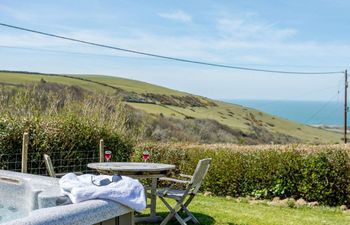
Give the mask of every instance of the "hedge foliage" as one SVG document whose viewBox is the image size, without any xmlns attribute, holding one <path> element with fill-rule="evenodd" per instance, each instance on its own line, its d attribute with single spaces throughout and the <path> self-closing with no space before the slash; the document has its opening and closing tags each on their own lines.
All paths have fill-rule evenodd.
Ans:
<svg viewBox="0 0 350 225">
<path fill-rule="evenodd" d="M 29 172 L 36 173 L 36 171 L 46 171 L 43 161 L 43 154 L 45 153 L 50 155 L 58 172 L 78 171 L 85 167 L 85 169 L 87 164 L 98 160 L 99 148 L 99 140 L 103 138 L 105 144 L 112 153 L 113 161 L 127 161 L 132 150 L 132 144 L 116 133 L 104 127 L 96 127 L 95 124 L 85 118 L 81 118 L 72 115 L 67 117 L 60 116 L 47 118 L 38 118 L 29 120 L 11 119 L 9 118 L 0 120 L 0 155 L 3 156 L 0 165 L 3 169 L 14 170 L 18 169 L 20 165 L 20 157 L 22 145 L 22 136 L 24 131 L 29 132 Z M 9 162 L 18 162 L 16 163 L 8 163 Z"/>
<path fill-rule="evenodd" d="M 213 159 L 211 167 L 202 187 L 203 190 L 210 191 L 217 195 L 244 196 L 252 196 L 260 198 L 285 197 L 303 198 L 308 201 L 318 201 L 323 204 L 330 205 L 334 205 L 349 204 L 350 196 L 350 148 L 343 145 L 323 146 L 289 145 L 266 145 L 242 147 L 233 145 L 192 145 L 170 144 L 156 144 L 149 143 L 138 145 L 135 149 L 133 159 L 139 162 L 143 150 L 148 149 L 151 153 L 150 161 L 176 164 L 178 171 L 183 173 L 192 174 L 198 160 L 209 157 Z"/>
</svg>

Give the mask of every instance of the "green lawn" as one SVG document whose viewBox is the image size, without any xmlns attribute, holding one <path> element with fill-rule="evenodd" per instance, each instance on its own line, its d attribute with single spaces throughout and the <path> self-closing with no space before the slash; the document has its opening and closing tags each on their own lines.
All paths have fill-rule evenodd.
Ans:
<svg viewBox="0 0 350 225">
<path fill-rule="evenodd" d="M 327 225 L 345 225 L 350 224 L 350 213 L 345 213 L 335 208 L 324 207 L 310 208 L 297 208 L 299 209 L 285 207 L 271 206 L 264 204 L 260 204 L 238 203 L 234 200 L 227 200 L 226 198 L 197 196 L 190 205 L 190 209 L 203 225 L 221 224 L 234 225 Z M 159 213 L 164 217 L 167 213 L 166 209 L 159 200 L 157 208 Z M 179 223 L 173 222 L 169 224 L 177 224 Z"/>
</svg>

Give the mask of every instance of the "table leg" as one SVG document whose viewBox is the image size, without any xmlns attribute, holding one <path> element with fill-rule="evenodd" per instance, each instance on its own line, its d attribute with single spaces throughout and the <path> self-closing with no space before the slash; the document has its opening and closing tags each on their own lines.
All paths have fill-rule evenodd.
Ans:
<svg viewBox="0 0 350 225">
<path fill-rule="evenodd" d="M 156 199 L 157 201 L 156 196 L 157 184 L 157 178 L 152 178 L 151 189 L 151 203 L 150 212 L 150 216 L 154 218 L 155 216 L 156 218 Z"/>
<path fill-rule="evenodd" d="M 157 184 L 158 178 L 152 178 L 151 183 L 151 192 L 149 208 L 150 208 L 150 216 L 148 217 L 137 217 L 135 218 L 135 222 L 138 223 L 146 222 L 155 223 L 159 222 L 163 220 L 163 218 L 159 216 L 157 216 L 156 211 L 156 202 L 157 198 L 156 194 L 157 188 Z"/>
</svg>

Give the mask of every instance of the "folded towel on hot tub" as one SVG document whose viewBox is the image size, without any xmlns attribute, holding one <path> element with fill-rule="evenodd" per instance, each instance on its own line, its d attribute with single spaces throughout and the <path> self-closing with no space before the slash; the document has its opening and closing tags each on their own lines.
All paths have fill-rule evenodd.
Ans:
<svg viewBox="0 0 350 225">
<path fill-rule="evenodd" d="M 137 180 L 129 177 L 123 176 L 117 176 L 97 175 L 86 174 L 78 176 L 73 173 L 68 173 L 62 177 L 59 181 L 60 186 L 63 193 L 68 196 L 73 203 L 76 203 L 88 200 L 95 199 L 106 199 L 115 201 L 123 204 L 137 211 L 141 212 L 146 206 L 146 201 L 144 188 L 142 184 Z"/>
</svg>

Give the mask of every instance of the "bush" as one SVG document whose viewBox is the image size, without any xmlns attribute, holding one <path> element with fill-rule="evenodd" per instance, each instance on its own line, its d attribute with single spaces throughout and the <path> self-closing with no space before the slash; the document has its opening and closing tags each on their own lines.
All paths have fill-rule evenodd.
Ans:
<svg viewBox="0 0 350 225">
<path fill-rule="evenodd" d="M 171 163 L 176 165 L 179 172 L 192 174 L 197 163 L 201 159 L 211 157 L 213 161 L 208 174 L 202 186 L 203 190 L 210 191 L 217 195 L 226 196 L 252 196 L 262 198 L 269 198 L 276 197 L 287 198 L 291 197 L 296 198 L 303 198 L 309 201 L 317 201 L 324 204 L 333 205 L 349 204 L 350 188 L 350 163 L 349 148 L 342 145 L 324 146 L 287 145 L 283 146 L 270 145 L 252 146 L 220 145 L 196 145 L 174 144 L 155 144 L 149 143 L 136 146 L 133 160 L 140 161 L 143 149 L 149 149 L 151 153 L 151 160 L 157 162 Z"/>
<path fill-rule="evenodd" d="M 82 169 L 86 170 L 86 164 L 93 162 L 98 160 L 99 139 L 104 139 L 105 144 L 112 153 L 113 161 L 128 161 L 132 148 L 132 143 L 116 133 L 104 127 L 97 127 L 91 121 L 71 115 L 67 117 L 60 116 L 47 118 L 38 118 L 30 120 L 24 120 L 7 118 L 0 121 L 0 154 L 11 156 L 5 160 L 1 160 L 0 163 L 1 168 L 9 170 L 18 170 L 20 163 L 20 159 L 22 136 L 24 131 L 29 132 L 29 173 L 45 173 L 46 171 L 43 161 L 43 154 L 50 154 L 57 172 L 63 172 L 78 171 Z"/>
<path fill-rule="evenodd" d="M 308 155 L 304 161 L 301 170 L 302 177 L 299 183 L 298 189 L 302 198 L 312 201 L 317 201 L 332 205 L 335 203 L 346 203 L 349 199 L 350 188 L 349 173 L 349 156 L 346 152 L 341 150 L 336 151 L 326 150 L 315 154 Z"/>
</svg>

